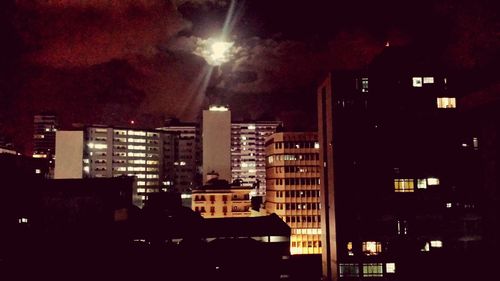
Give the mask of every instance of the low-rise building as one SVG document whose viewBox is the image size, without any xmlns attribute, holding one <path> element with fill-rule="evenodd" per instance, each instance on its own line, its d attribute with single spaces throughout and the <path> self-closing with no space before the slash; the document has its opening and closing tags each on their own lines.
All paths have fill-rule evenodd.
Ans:
<svg viewBox="0 0 500 281">
<path fill-rule="evenodd" d="M 207 184 L 200 188 L 192 191 L 192 203 L 191 205 L 193 210 L 200 213 L 205 218 L 243 217 L 247 217 L 251 216 L 251 206 L 250 193 L 253 188 L 241 186 L 236 183 L 230 184 L 225 180 L 219 180 L 216 174 L 210 174 L 216 176 L 207 181 Z"/>
</svg>

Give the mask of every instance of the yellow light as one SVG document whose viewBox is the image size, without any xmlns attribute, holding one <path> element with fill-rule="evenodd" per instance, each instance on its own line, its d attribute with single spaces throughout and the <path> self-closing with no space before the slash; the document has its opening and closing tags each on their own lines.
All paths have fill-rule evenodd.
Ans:
<svg viewBox="0 0 500 281">
<path fill-rule="evenodd" d="M 209 107 L 209 111 L 228 111 L 228 108 L 223 106 L 216 106 L 214 105 Z"/>
<path fill-rule="evenodd" d="M 45 154 L 33 154 L 33 156 L 31 157 L 36 158 L 47 158 L 47 155 Z"/>
</svg>

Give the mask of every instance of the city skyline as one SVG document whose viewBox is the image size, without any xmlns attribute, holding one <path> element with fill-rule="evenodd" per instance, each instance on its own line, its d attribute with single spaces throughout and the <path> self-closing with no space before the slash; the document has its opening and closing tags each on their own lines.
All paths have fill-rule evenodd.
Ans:
<svg viewBox="0 0 500 281">
<path fill-rule="evenodd" d="M 22 150 L 27 152 L 31 133 L 19 129 L 30 126 L 33 114 L 48 111 L 56 113 L 65 125 L 75 123 L 125 125 L 132 119 L 142 126 L 159 127 L 165 118 L 174 116 L 190 122 L 212 101 L 220 100 L 230 106 L 237 120 L 279 120 L 292 129 L 315 130 L 315 105 L 312 99 L 316 85 L 329 70 L 363 69 L 387 47 L 415 49 L 443 67 L 467 79 L 470 92 L 494 92 L 498 87 L 498 78 L 494 76 L 498 67 L 498 17 L 490 1 L 421 1 L 412 6 L 390 0 L 375 4 L 368 1 L 346 3 L 339 1 L 313 1 L 307 4 L 281 1 L 231 1 L 227 0 L 155 1 L 122 1 L 106 5 L 96 1 L 78 3 L 70 1 L 2 1 L 1 25 L 0 34 L 6 39 L 0 50 L 3 63 L 0 69 L 1 120 L 0 132 Z M 221 66 L 209 76 L 206 92 L 199 88 L 200 80 L 209 65 L 194 51 L 207 40 L 220 35 L 223 28 L 236 49 L 232 60 Z"/>
<path fill-rule="evenodd" d="M 42 277 L 52 272 L 67 280 L 70 274 L 94 275 L 103 270 L 117 278 L 153 280 L 181 276 L 186 280 L 383 280 L 485 280 L 495 275 L 493 255 L 499 251 L 500 223 L 500 110 L 500 17 L 494 0 L 347 1 L 225 0 L 4 0 L 0 6 L 0 88 L 0 175 L 6 200 L 0 207 L 0 269 L 21 277 L 40 273 Z"/>
</svg>

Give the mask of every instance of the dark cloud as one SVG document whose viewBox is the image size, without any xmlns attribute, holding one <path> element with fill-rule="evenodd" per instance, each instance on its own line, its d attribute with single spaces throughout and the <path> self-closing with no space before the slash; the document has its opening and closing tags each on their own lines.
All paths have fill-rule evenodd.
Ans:
<svg viewBox="0 0 500 281">
<path fill-rule="evenodd" d="M 450 24 L 450 41 L 446 48 L 444 55 L 445 60 L 453 67 L 469 69 L 486 66 L 490 64 L 497 64 L 500 57 L 500 24 L 497 3 L 484 1 L 445 1 L 435 5 L 435 9 L 436 13 L 445 18 Z"/>
<path fill-rule="evenodd" d="M 28 1 L 22 0 L 18 2 L 19 15 L 18 13 L 19 30 L 30 50 L 26 55 L 27 59 L 36 63 L 57 67 L 89 66 L 107 62 L 113 59 L 121 59 L 134 54 L 153 55 L 157 52 L 156 46 L 168 39 L 186 26 L 185 22 L 177 11 L 174 5 L 167 1 L 158 0 L 126 1 L 71 1 L 67 0 L 51 1 Z"/>
<path fill-rule="evenodd" d="M 204 85 L 209 85 L 208 94 L 228 102 L 237 118 L 279 118 L 300 128 L 306 128 L 314 124 L 315 95 L 314 88 L 318 80 L 329 70 L 365 68 L 384 49 L 387 41 L 392 46 L 416 46 L 423 50 L 431 50 L 441 62 L 454 69 L 498 69 L 499 33 L 498 16 L 490 1 L 419 1 L 418 5 L 399 1 L 308 1 L 262 0 L 236 1 L 235 18 L 229 26 L 235 28 L 228 34 L 237 47 L 233 61 L 211 73 L 204 60 L 192 53 L 210 36 L 220 35 L 231 0 L 163 0 L 85 1 L 55 0 L 51 1 L 7 0 L 0 4 L 0 35 L 6 43 L 1 46 L 2 63 L 0 67 L 1 127 L 22 142 L 29 140 L 30 131 L 15 128 L 31 128 L 31 114 L 41 111 L 56 111 L 65 123 L 78 122 L 93 122 L 121 124 L 133 118 L 142 124 L 153 125 L 165 116 L 175 116 L 192 121 L 206 101 Z"/>
</svg>

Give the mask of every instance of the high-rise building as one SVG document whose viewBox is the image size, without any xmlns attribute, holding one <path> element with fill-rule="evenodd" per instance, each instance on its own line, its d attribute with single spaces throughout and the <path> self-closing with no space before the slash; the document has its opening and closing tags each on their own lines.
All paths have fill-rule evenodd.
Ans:
<svg viewBox="0 0 500 281">
<path fill-rule="evenodd" d="M 241 185 L 250 187 L 259 186 L 255 191 L 257 195 L 264 195 L 266 183 L 265 156 L 265 139 L 274 133 L 282 123 L 278 121 L 256 121 L 254 122 L 233 122 L 231 125 L 231 155 L 232 181 L 241 180 Z"/>
<path fill-rule="evenodd" d="M 33 148 L 33 158 L 46 158 L 52 160 L 55 154 L 55 136 L 57 129 L 57 119 L 55 115 L 51 114 L 38 114 L 33 116 L 34 126 L 33 141 L 34 139 Z"/>
<path fill-rule="evenodd" d="M 478 197 L 476 187 L 481 181 L 478 153 L 480 140 L 468 133 L 468 123 L 461 119 L 457 99 L 460 89 L 453 78 L 426 66 L 409 63 L 405 60 L 414 56 L 389 49 L 371 65 L 367 73 L 330 73 L 318 88 L 318 125 L 320 142 L 323 268 L 327 280 L 380 277 L 399 280 L 440 279 L 452 279 L 481 274 L 475 269 L 481 267 L 480 259 L 470 258 L 481 246 L 481 217 L 478 213 Z"/>
<path fill-rule="evenodd" d="M 165 179 L 179 192 L 184 193 L 193 189 L 201 185 L 201 147 L 199 127 L 198 124 L 191 123 L 170 122 L 163 127 L 156 129 L 170 134 L 164 138 L 164 171 Z"/>
<path fill-rule="evenodd" d="M 147 198 L 147 194 L 167 190 L 168 184 L 163 175 L 163 143 L 166 133 L 157 130 L 130 128 L 123 128 L 103 126 L 90 126 L 81 131 L 62 131 L 57 133 L 57 142 L 56 173 L 56 178 L 76 178 L 80 177 L 99 178 L 105 178 L 123 176 L 135 176 L 137 188 L 134 192 L 134 203 L 140 207 Z"/>
<path fill-rule="evenodd" d="M 203 180 L 207 179 L 207 174 L 214 172 L 218 173 L 220 178 L 221 179 L 231 181 L 231 174 L 231 114 L 228 107 L 211 105 L 209 109 L 203 111 L 202 131 L 203 165 Z"/>
<path fill-rule="evenodd" d="M 268 213 L 275 213 L 283 219 L 290 227 L 292 232 L 290 250 L 291 254 L 321 254 L 320 202 L 319 159 L 319 146 L 317 133 L 307 132 L 285 132 L 283 133 L 275 133 L 266 140 L 266 153 L 267 157 L 266 174 L 267 179 L 265 208 Z"/>
</svg>

